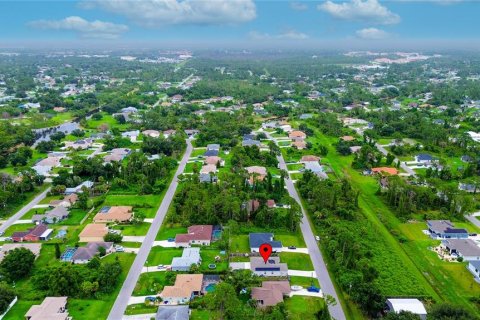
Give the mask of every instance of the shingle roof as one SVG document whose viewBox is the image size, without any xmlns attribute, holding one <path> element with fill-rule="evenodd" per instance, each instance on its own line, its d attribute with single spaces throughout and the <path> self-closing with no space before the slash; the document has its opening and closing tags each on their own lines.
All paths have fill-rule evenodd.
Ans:
<svg viewBox="0 0 480 320">
<path fill-rule="evenodd" d="M 271 233 L 251 233 L 250 232 L 249 237 L 250 248 L 256 248 L 260 247 L 261 244 L 265 243 L 269 243 L 272 247 L 273 248 L 282 248 L 282 243 L 279 241 L 274 241 L 273 238 L 273 234 Z"/>
</svg>

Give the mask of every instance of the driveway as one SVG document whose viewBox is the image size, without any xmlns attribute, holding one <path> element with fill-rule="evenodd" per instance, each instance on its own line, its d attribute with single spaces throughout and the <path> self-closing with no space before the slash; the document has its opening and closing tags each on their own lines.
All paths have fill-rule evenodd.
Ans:
<svg viewBox="0 0 480 320">
<path fill-rule="evenodd" d="M 6 220 L 0 227 L 0 232 L 5 232 L 5 230 L 9 228 L 12 225 L 24 215 L 41 201 L 45 198 L 48 192 L 50 191 L 51 187 L 48 187 L 47 189 L 35 197 L 31 202 L 26 205 L 16 213 Z"/>
<path fill-rule="evenodd" d="M 308 296 L 322 298 L 324 297 L 322 292 L 320 289 L 320 292 L 310 292 L 306 290 L 308 289 L 301 289 L 303 290 L 295 291 L 291 291 L 289 295 L 290 297 L 298 295 L 299 296 Z"/>
<path fill-rule="evenodd" d="M 164 272 L 168 270 L 166 268 L 158 269 L 157 266 L 150 266 L 148 267 L 144 266 L 141 271 L 141 273 L 145 273 L 160 272 Z"/>
<path fill-rule="evenodd" d="M 150 320 L 153 318 L 155 318 L 156 314 L 154 313 L 152 314 L 148 314 L 130 315 L 124 315 L 122 319 L 123 320 Z"/>
<path fill-rule="evenodd" d="M 144 241 L 146 237 L 144 236 L 123 236 L 123 240 L 121 241 L 128 242 L 142 242 Z"/>
<path fill-rule="evenodd" d="M 302 248 L 290 249 L 287 247 L 283 247 L 282 250 L 282 252 L 300 253 L 304 254 L 308 254 L 309 252 L 308 253 L 308 248 Z"/>
<path fill-rule="evenodd" d="M 115 320 L 122 319 L 128 303 L 140 275 L 144 266 L 157 234 L 162 224 L 175 193 L 178 183 L 178 177 L 185 169 L 186 164 L 192 152 L 193 148 L 190 140 L 187 140 L 187 148 L 178 167 L 159 208 L 144 240 L 126 278 L 111 310 L 107 319 L 110 320 Z"/>
<path fill-rule="evenodd" d="M 162 240 L 160 241 L 154 241 L 153 247 L 154 246 L 159 246 L 169 248 L 175 248 L 176 246 L 175 242 L 171 242 L 166 240 Z"/>
<path fill-rule="evenodd" d="M 315 271 L 310 271 L 294 270 L 290 270 L 289 268 L 288 273 L 288 275 L 291 276 L 297 276 L 304 277 L 317 278 Z"/>
<path fill-rule="evenodd" d="M 131 296 L 128 301 L 128 305 L 135 304 L 144 303 L 146 297 L 151 297 L 149 296 Z"/>
</svg>

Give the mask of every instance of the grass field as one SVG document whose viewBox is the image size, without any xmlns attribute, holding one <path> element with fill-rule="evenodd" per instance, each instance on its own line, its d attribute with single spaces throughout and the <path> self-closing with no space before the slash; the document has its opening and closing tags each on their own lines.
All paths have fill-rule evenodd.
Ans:
<svg viewBox="0 0 480 320">
<path fill-rule="evenodd" d="M 109 194 L 105 199 L 103 206 L 132 206 L 135 213 L 143 213 L 146 218 L 154 218 L 157 210 L 161 202 L 163 195 L 147 195 L 125 194 L 114 194 L 116 195 Z"/>
<path fill-rule="evenodd" d="M 170 265 L 174 257 L 181 257 L 182 255 L 183 250 L 179 248 L 165 248 L 157 246 L 153 247 L 148 256 L 146 265 L 154 267 L 161 264 L 166 265 Z"/>
<path fill-rule="evenodd" d="M 142 304 L 138 304 L 128 305 L 126 310 L 125 313 L 127 315 L 149 314 L 155 314 L 158 308 L 158 306 L 156 306 L 152 305 L 152 306 L 141 303 Z"/>
<path fill-rule="evenodd" d="M 280 255 L 280 261 L 284 263 L 287 263 L 289 269 L 307 271 L 313 271 L 314 269 L 309 255 L 301 253 L 280 252 L 279 257 Z"/>
<path fill-rule="evenodd" d="M 422 226 L 414 226 L 410 224 L 403 224 L 376 194 L 378 187 L 376 180 L 372 178 L 363 176 L 351 168 L 352 156 L 346 157 L 339 156 L 331 146 L 336 139 L 327 137 L 317 134 L 316 138 L 318 142 L 329 147 L 329 153 L 325 160 L 329 162 L 336 174 L 340 176 L 345 175 L 349 177 L 353 187 L 360 191 L 359 206 L 363 214 L 378 234 L 378 240 L 374 245 L 378 247 L 378 251 L 371 260 L 379 272 L 379 281 L 384 294 L 395 296 L 423 294 L 430 295 L 435 301 L 444 300 L 454 303 L 463 305 L 475 313 L 479 312 L 469 298 L 478 295 L 478 286 L 462 264 L 446 264 L 442 262 L 427 248 L 430 242 L 421 231 Z M 403 235 L 411 240 L 401 244 L 397 235 Z"/>
<path fill-rule="evenodd" d="M 316 319 L 315 314 L 322 309 L 326 307 L 324 300 L 319 298 L 300 296 L 293 296 L 293 297 L 285 299 L 285 303 L 289 319 L 296 320 L 312 320 Z"/>
<path fill-rule="evenodd" d="M 134 224 L 122 224 L 116 225 L 112 227 L 114 229 L 121 230 L 122 235 L 125 236 L 145 236 L 147 233 L 151 225 L 151 223 L 143 222 L 142 223 Z"/>
<path fill-rule="evenodd" d="M 226 255 L 221 255 L 219 250 L 211 248 L 203 247 L 200 249 L 200 253 L 202 261 L 200 267 L 200 272 L 211 271 L 213 270 L 208 268 L 209 264 L 215 264 L 216 266 L 215 271 L 222 272 L 226 271 L 228 268 L 228 259 Z M 217 262 L 215 259 L 216 256 L 220 257 L 220 261 Z"/>
<path fill-rule="evenodd" d="M 161 272 L 155 272 L 143 273 L 141 274 L 133 292 L 133 296 L 138 296 L 153 295 L 161 291 L 165 285 L 172 285 L 166 282 L 166 278 L 167 272 Z"/>
</svg>

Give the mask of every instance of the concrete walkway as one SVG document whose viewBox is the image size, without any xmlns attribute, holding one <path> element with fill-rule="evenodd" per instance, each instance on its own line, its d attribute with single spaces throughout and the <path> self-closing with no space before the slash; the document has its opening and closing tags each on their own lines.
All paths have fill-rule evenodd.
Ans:
<svg viewBox="0 0 480 320">
<path fill-rule="evenodd" d="M 163 272 L 167 271 L 167 268 L 158 269 L 157 266 L 150 266 L 148 267 L 144 266 L 141 271 L 141 273 L 146 273 L 159 272 Z M 165 265 L 165 267 L 169 267 L 169 265 Z"/>
<path fill-rule="evenodd" d="M 23 220 L 18 220 L 12 223 L 15 225 L 18 224 L 32 224 L 32 220 L 30 219 L 21 219 Z"/>
<path fill-rule="evenodd" d="M 308 289 L 301 289 L 303 290 L 295 291 L 291 291 L 289 295 L 290 297 L 295 296 L 309 296 L 314 297 L 323 298 L 323 294 L 321 290 L 319 291 L 321 292 L 310 292 L 306 290 Z"/>
<path fill-rule="evenodd" d="M 169 248 L 175 248 L 176 246 L 175 242 L 170 242 L 166 240 L 163 240 L 159 241 L 154 241 L 153 246 L 159 246 Z"/>
</svg>

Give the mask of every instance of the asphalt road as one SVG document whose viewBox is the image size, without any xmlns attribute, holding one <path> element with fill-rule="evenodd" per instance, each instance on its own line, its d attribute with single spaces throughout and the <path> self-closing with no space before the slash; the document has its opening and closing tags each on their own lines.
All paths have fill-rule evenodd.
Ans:
<svg viewBox="0 0 480 320">
<path fill-rule="evenodd" d="M 144 240 L 140 248 L 120 291 L 107 319 L 110 320 L 118 320 L 122 319 L 129 300 L 132 294 L 146 260 L 155 240 L 157 234 L 162 224 L 174 195 L 178 184 L 178 175 L 183 173 L 187 162 L 192 152 L 193 148 L 190 141 L 187 140 L 187 149 L 172 180 L 152 223 Z"/>
<path fill-rule="evenodd" d="M 285 179 L 285 183 L 290 196 L 295 199 L 301 208 L 303 216 L 300 225 L 301 230 L 309 252 L 321 289 L 324 295 L 331 295 L 335 300 L 337 304 L 328 306 L 329 312 L 333 319 L 338 320 L 343 320 L 347 318 L 344 313 L 339 300 L 333 284 L 330 278 L 327 268 L 320 250 L 316 241 L 310 224 L 298 194 L 291 179 Z M 280 155 L 278 157 L 280 169 L 288 171 L 284 158 Z"/>
<path fill-rule="evenodd" d="M 35 197 L 31 202 L 26 205 L 16 213 L 5 221 L 0 227 L 0 232 L 3 232 L 11 226 L 14 222 L 18 220 L 36 205 L 45 198 L 48 192 L 50 191 L 51 187 L 49 187 L 44 191 L 40 194 Z"/>
</svg>

